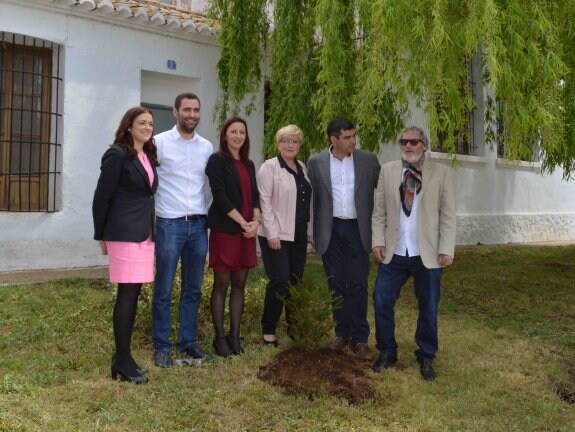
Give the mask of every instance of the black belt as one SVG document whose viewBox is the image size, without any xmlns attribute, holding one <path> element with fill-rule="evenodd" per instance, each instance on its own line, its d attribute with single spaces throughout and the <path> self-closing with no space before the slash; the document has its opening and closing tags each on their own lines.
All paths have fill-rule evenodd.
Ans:
<svg viewBox="0 0 575 432">
<path fill-rule="evenodd" d="M 189 214 L 191 215 L 186 215 L 181 217 L 173 218 L 175 220 L 196 221 L 199 220 L 206 218 L 206 215 L 200 214 Z"/>
</svg>

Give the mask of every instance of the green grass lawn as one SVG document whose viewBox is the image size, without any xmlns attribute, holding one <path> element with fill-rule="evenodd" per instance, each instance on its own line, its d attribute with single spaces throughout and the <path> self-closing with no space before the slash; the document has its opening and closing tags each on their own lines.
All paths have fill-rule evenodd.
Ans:
<svg viewBox="0 0 575 432">
<path fill-rule="evenodd" d="M 411 284 L 405 286 L 396 313 L 399 360 L 397 367 L 380 374 L 368 372 L 378 393 L 377 401 L 351 406 L 346 401 L 327 396 L 314 399 L 290 396 L 256 378 L 259 367 L 271 361 L 277 350 L 261 345 L 259 323 L 266 279 L 261 270 L 253 271 L 248 282 L 244 327 L 246 353 L 238 357 L 222 359 L 197 367 L 177 367 L 167 370 L 154 367 L 150 339 L 150 286 L 141 300 L 134 341 L 134 357 L 149 370 L 150 384 L 138 386 L 110 380 L 110 360 L 113 347 L 111 316 L 114 298 L 113 287 L 100 280 L 67 280 L 43 284 L 0 287 L 0 431 L 368 431 L 575 431 L 575 405 L 563 401 L 557 393 L 575 390 L 575 247 L 473 247 L 458 248 L 455 265 L 444 273 L 440 320 L 440 350 L 434 364 L 438 377 L 432 384 L 422 381 L 413 355 L 416 305 Z M 210 349 L 212 333 L 207 307 L 210 279 L 207 274 L 200 321 L 201 345 Z M 323 282 L 323 270 L 317 260 L 312 258 L 305 272 Z M 280 349 L 290 347 L 282 329 Z M 374 266 L 370 278 L 371 290 L 376 271 Z"/>
</svg>

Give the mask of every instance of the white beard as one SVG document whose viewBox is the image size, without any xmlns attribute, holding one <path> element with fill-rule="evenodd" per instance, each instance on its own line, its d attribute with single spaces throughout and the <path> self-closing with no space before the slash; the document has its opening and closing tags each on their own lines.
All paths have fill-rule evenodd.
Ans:
<svg viewBox="0 0 575 432">
<path fill-rule="evenodd" d="M 404 160 L 410 164 L 415 164 L 419 163 L 423 160 L 425 153 L 424 151 L 423 153 L 419 155 L 414 153 L 403 153 L 402 156 L 403 160 Z"/>
</svg>

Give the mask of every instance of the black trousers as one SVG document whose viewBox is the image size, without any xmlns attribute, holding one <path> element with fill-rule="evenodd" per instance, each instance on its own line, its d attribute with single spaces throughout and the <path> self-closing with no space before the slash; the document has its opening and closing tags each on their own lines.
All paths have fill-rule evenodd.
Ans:
<svg viewBox="0 0 575 432">
<path fill-rule="evenodd" d="M 343 220 L 334 218 L 330 242 L 327 250 L 322 257 L 325 272 L 328 279 L 328 285 L 333 297 L 342 299 L 340 307 L 333 310 L 333 316 L 335 323 L 335 334 L 339 337 L 351 337 L 354 343 L 367 343 L 370 331 L 367 319 L 368 295 L 369 254 L 365 250 L 361 241 L 357 220 Z"/>
<path fill-rule="evenodd" d="M 263 261 L 266 274 L 269 280 L 266 290 L 262 320 L 262 330 L 263 334 L 275 334 L 277 324 L 281 316 L 283 308 L 283 302 L 281 298 L 287 298 L 289 294 L 289 286 L 295 284 L 302 278 L 306 261 L 307 249 L 307 223 L 300 223 L 295 226 L 294 241 L 281 241 L 281 248 L 278 250 L 269 249 L 266 237 L 259 236 L 259 242 Z M 286 309 L 286 320 L 289 326 L 289 311 Z"/>
</svg>

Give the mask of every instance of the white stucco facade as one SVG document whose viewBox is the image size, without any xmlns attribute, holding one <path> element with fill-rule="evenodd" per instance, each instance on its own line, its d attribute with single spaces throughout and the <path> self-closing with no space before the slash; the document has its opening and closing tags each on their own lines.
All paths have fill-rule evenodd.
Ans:
<svg viewBox="0 0 575 432">
<path fill-rule="evenodd" d="M 575 241 L 575 180 L 564 181 L 562 169 L 558 169 L 552 174 L 541 175 L 540 162 L 509 161 L 498 157 L 496 148 L 485 145 L 485 132 L 483 124 L 477 122 L 474 139 L 478 141 L 478 156 L 458 155 L 454 164 L 445 153 L 427 152 L 426 156 L 431 160 L 453 167 L 453 176 L 457 215 L 457 234 L 456 241 L 458 245 L 522 243 L 533 242 Z M 418 107 L 410 105 L 411 118 L 405 123 L 428 130 L 425 116 Z M 400 151 L 397 145 L 382 145 L 380 157 L 382 163 L 400 158 Z M 480 98 L 478 110 L 482 110 L 482 102 Z"/>
<path fill-rule="evenodd" d="M 198 94 L 202 102 L 202 119 L 197 131 L 217 146 L 218 132 L 213 122 L 213 110 L 218 93 L 215 67 L 219 54 L 214 35 L 208 31 L 185 30 L 177 22 L 143 15 L 127 17 L 109 7 L 92 10 L 93 0 L 83 0 L 80 6 L 70 6 L 69 0 L 0 0 L 0 31 L 51 41 L 61 46 L 62 90 L 62 144 L 60 185 L 55 189 L 59 203 L 56 213 L 0 211 L 0 272 L 22 270 L 85 267 L 105 265 L 107 261 L 92 238 L 91 200 L 98 176 L 101 156 L 111 142 L 121 116 L 129 107 L 145 103 L 171 106 L 177 93 L 188 91 Z M 560 170 L 551 175 L 540 175 L 537 165 L 520 166 L 497 158 L 496 151 L 486 147 L 480 156 L 462 156 L 454 170 L 458 223 L 457 244 L 551 241 L 575 241 L 575 182 L 564 182 Z M 254 162 L 260 163 L 263 138 L 263 97 L 258 109 L 248 120 Z M 382 163 L 399 158 L 399 149 L 384 144 L 381 156 Z M 425 126 L 425 119 L 415 110 L 411 123 Z M 452 164 L 444 155 L 435 153 L 428 156 L 441 163 Z M 176 70 L 168 69 L 168 60 L 175 61 Z"/>
<path fill-rule="evenodd" d="M 149 20 L 121 17 L 116 14 L 83 9 L 79 6 L 69 6 L 67 1 L 36 0 L 26 1 L 0 0 L 0 31 L 51 41 L 61 45 L 63 124 L 60 187 L 57 192 L 61 201 L 58 211 L 51 213 L 31 212 L 0 212 L 0 272 L 21 270 L 84 267 L 105 265 L 108 259 L 102 256 L 93 235 L 91 203 L 99 172 L 101 156 L 112 141 L 120 119 L 128 108 L 144 103 L 172 106 L 176 95 L 187 90 L 198 94 L 202 103 L 202 116 L 198 129 L 199 134 L 207 138 L 217 147 L 219 132 L 213 122 L 213 110 L 218 93 L 216 66 L 219 54 L 214 35 L 207 31 L 191 31 L 155 24 Z M 247 118 L 255 163 L 261 163 L 261 144 L 263 140 L 263 108 Z M 176 70 L 167 69 L 167 60 L 175 60 Z"/>
</svg>

